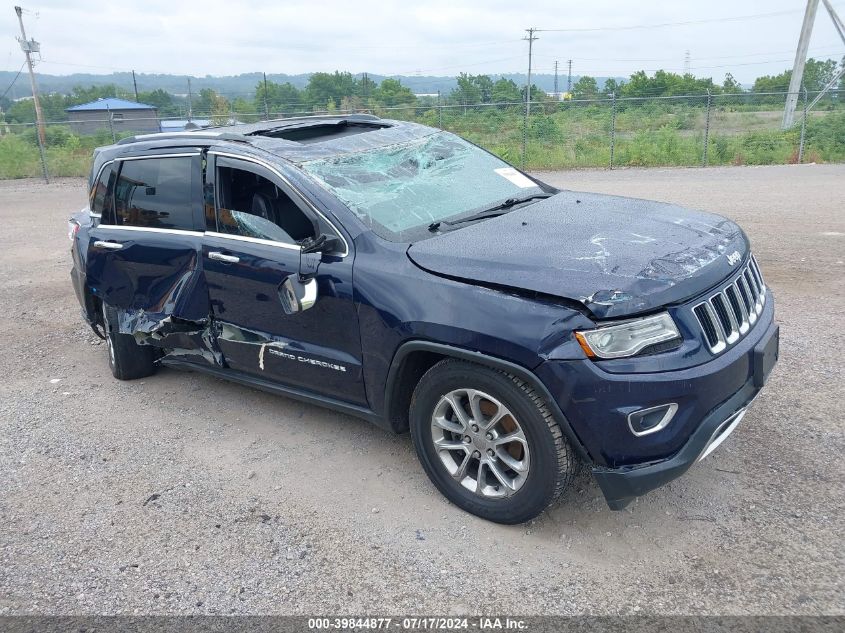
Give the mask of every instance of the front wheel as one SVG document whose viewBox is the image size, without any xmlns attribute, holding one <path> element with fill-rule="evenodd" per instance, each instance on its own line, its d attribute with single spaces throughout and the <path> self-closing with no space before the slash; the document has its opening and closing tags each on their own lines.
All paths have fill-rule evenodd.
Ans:
<svg viewBox="0 0 845 633">
<path fill-rule="evenodd" d="M 413 442 L 420 461 L 432 482 L 448 499 L 463 509 L 491 521 L 508 524 L 520 523 L 534 518 L 562 493 L 572 479 L 577 469 L 577 459 L 545 401 L 529 384 L 510 374 L 472 363 L 450 359 L 437 363 L 422 377 L 413 394 L 410 410 L 410 425 Z"/>
<path fill-rule="evenodd" d="M 152 375 L 156 369 L 157 350 L 152 347 L 138 344 L 132 335 L 119 332 L 117 324 L 117 311 L 103 303 L 103 320 L 105 336 L 107 344 L 109 366 L 114 377 L 120 380 L 131 380 L 146 377 Z"/>
</svg>

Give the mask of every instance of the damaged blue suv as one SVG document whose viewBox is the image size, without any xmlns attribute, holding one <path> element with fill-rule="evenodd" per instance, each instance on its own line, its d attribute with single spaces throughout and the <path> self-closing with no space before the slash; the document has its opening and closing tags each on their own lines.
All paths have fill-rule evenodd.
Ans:
<svg viewBox="0 0 845 633">
<path fill-rule="evenodd" d="M 587 463 L 613 510 L 676 477 L 713 450 L 734 430 L 778 359 L 778 333 L 772 299 L 742 229 L 723 217 L 655 202 L 557 190 L 453 134 L 412 123 L 353 115 L 287 119 L 186 133 L 137 136 L 96 151 L 90 182 L 90 206 L 71 218 L 72 280 L 86 322 L 107 341 L 110 371 L 123 381 L 149 375 L 160 365 L 203 372 L 359 416 L 395 433 L 409 431 L 422 466 L 436 487 L 457 506 L 494 522 L 517 523 L 533 518 L 566 489 L 581 463 Z"/>
</svg>

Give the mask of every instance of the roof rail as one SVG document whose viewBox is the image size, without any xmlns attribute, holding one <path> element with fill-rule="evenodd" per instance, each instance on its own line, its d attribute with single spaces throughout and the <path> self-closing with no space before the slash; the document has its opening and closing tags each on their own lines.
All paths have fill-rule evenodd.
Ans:
<svg viewBox="0 0 845 633">
<path fill-rule="evenodd" d="M 181 132 L 167 132 L 136 135 L 119 140 L 116 144 L 118 145 L 144 141 L 193 138 L 200 139 L 209 139 L 233 141 L 249 142 L 249 138 L 243 135 L 229 132 L 195 131 L 185 131 Z"/>
</svg>

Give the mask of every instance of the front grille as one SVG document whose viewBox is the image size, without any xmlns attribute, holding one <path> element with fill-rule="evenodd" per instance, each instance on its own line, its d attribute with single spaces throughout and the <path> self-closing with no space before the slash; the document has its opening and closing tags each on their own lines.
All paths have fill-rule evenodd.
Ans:
<svg viewBox="0 0 845 633">
<path fill-rule="evenodd" d="M 704 301 L 694 307 L 693 311 L 701 327 L 706 344 L 712 353 L 719 354 L 745 336 L 757 321 L 765 305 L 766 289 L 756 259 L 752 256 L 744 267 L 727 285 Z"/>
</svg>

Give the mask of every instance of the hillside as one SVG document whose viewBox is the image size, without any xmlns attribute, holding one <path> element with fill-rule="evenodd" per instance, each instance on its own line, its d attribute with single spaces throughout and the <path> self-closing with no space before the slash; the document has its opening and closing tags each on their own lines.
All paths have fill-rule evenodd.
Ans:
<svg viewBox="0 0 845 633">
<path fill-rule="evenodd" d="M 46 94 L 51 93 L 69 94 L 75 86 L 97 86 L 113 84 L 130 91 L 133 87 L 131 72 L 118 72 L 110 74 L 77 73 L 68 75 L 55 75 L 36 73 L 39 90 Z M 255 72 L 231 76 L 217 76 L 191 77 L 191 88 L 195 93 L 204 88 L 210 88 L 227 97 L 249 97 L 254 93 L 256 85 L 264 78 L 261 72 Z M 445 95 L 457 86 L 455 78 L 446 76 L 393 75 L 389 76 L 369 73 L 369 79 L 379 83 L 387 77 L 398 79 L 415 94 L 434 94 L 439 90 Z M 187 77 L 165 74 L 147 74 L 135 73 L 139 91 L 162 89 L 172 94 L 187 94 Z M 282 73 L 268 73 L 267 80 L 279 83 L 289 82 L 301 90 L 307 85 L 310 74 L 289 75 Z M 9 93 L 8 97 L 14 100 L 31 95 L 29 84 L 22 76 Z M 554 76 L 550 74 L 532 74 L 532 83 L 550 93 L 554 87 Z M 525 73 L 510 73 L 490 76 L 495 80 L 501 77 L 511 79 L 519 85 L 523 85 L 527 79 Z M 17 73 L 9 71 L 0 71 L 0 86 L 9 86 Z M 562 73 L 559 77 L 559 89 L 565 89 L 567 78 Z M 598 85 L 602 86 L 606 77 L 596 77 Z M 573 85 L 580 76 L 572 75 Z M 362 77 L 360 72 L 355 77 Z"/>
</svg>

